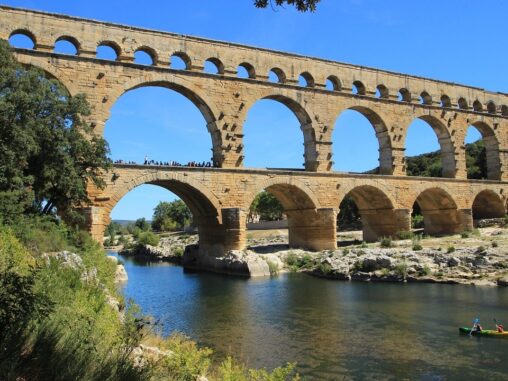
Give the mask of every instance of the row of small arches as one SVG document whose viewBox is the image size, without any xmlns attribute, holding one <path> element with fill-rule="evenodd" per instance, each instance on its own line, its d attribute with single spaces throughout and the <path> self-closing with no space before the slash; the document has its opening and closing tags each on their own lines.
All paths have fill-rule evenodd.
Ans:
<svg viewBox="0 0 508 381">
<path fill-rule="evenodd" d="M 382 84 L 375 88 L 374 96 L 379 99 L 396 99 L 401 102 L 410 103 L 419 103 L 423 105 L 438 105 L 444 108 L 457 108 L 463 110 L 473 110 L 474 112 L 494 114 L 499 113 L 504 116 L 508 116 L 508 105 L 502 105 L 498 107 L 492 100 L 484 104 L 476 98 L 471 104 L 463 97 L 458 99 L 455 106 L 450 97 L 444 93 L 439 100 L 435 100 L 428 92 L 424 91 L 416 98 L 407 88 L 401 88 L 393 98 L 389 88 Z M 78 40 L 70 36 L 61 36 L 55 40 L 54 52 L 61 54 L 79 55 L 81 45 Z M 96 53 L 97 58 L 118 61 L 121 56 L 121 47 L 113 41 L 103 41 L 97 46 Z M 32 33 L 25 30 L 18 30 L 10 34 L 9 40 L 14 47 L 36 49 L 36 40 Z M 155 50 L 149 47 L 143 46 L 134 51 L 134 63 L 145 65 L 157 65 L 159 59 Z M 168 67 L 178 70 L 192 70 L 193 66 L 190 57 L 184 52 L 175 52 L 170 58 Z M 225 75 L 225 66 L 217 57 L 210 57 L 204 63 L 204 72 L 211 74 Z M 259 79 L 254 66 L 246 62 L 238 65 L 236 74 L 239 78 L 252 79 Z M 275 67 L 269 71 L 267 78 L 269 82 L 283 84 L 288 82 L 287 76 L 282 69 Z M 326 79 L 325 88 L 330 91 L 341 92 L 345 91 L 338 76 L 332 75 Z M 357 80 L 352 83 L 351 93 L 360 96 L 372 96 L 372 94 L 362 82 Z M 298 84 L 303 87 L 313 88 L 317 85 L 312 75 L 308 71 L 300 74 Z"/>
</svg>

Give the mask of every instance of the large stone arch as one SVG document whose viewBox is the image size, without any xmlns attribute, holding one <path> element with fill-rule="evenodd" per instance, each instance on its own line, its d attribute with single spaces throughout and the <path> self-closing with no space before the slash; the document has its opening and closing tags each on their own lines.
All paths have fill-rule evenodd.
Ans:
<svg viewBox="0 0 508 381">
<path fill-rule="evenodd" d="M 424 189 L 420 192 L 414 200 L 419 206 L 424 218 L 424 232 L 433 235 L 454 234 L 466 230 L 462 215 L 459 211 L 456 201 L 447 191 L 440 187 L 435 186 Z"/>
<path fill-rule="evenodd" d="M 339 119 L 344 111 L 351 110 L 358 112 L 366 118 L 374 129 L 379 146 L 379 174 L 389 175 L 393 174 L 394 164 L 392 149 L 392 141 L 386 124 L 380 114 L 369 107 L 358 105 L 354 105 L 349 107 L 342 109 L 336 119 L 336 121 Z"/>
<path fill-rule="evenodd" d="M 295 116 L 299 121 L 301 130 L 303 134 L 304 154 L 305 169 L 309 171 L 316 171 L 319 163 L 317 161 L 318 156 L 316 140 L 316 135 L 312 121 L 311 115 L 307 111 L 300 101 L 287 94 L 283 93 L 276 94 L 270 90 L 265 93 L 248 101 L 243 109 L 243 118 L 244 124 L 249 111 L 255 103 L 263 99 L 276 101 L 287 107 Z"/>
<path fill-rule="evenodd" d="M 480 133 L 485 146 L 486 154 L 487 176 L 488 180 L 501 180 L 501 165 L 499 147 L 499 142 L 495 133 L 495 132 L 490 125 L 483 121 L 475 121 L 469 124 L 476 128 Z"/>
<path fill-rule="evenodd" d="M 224 151 L 222 134 L 218 125 L 218 120 L 221 116 L 220 112 L 216 109 L 212 103 L 207 100 L 195 86 L 189 86 L 187 81 L 182 85 L 175 75 L 170 78 L 156 78 L 152 79 L 142 78 L 138 78 L 126 83 L 120 88 L 113 92 L 110 98 L 109 107 L 107 111 L 107 116 L 104 125 L 109 117 L 111 109 L 118 99 L 127 92 L 146 87 L 160 87 L 177 92 L 185 97 L 193 103 L 198 109 L 206 121 L 207 129 L 210 135 L 211 139 L 213 155 L 213 161 L 215 166 L 222 167 L 224 160 Z"/>
<path fill-rule="evenodd" d="M 59 70 L 57 66 L 47 60 L 32 60 L 28 55 L 15 54 L 16 59 L 22 66 L 29 67 L 33 67 L 43 71 L 49 78 L 57 80 L 67 91 L 69 95 L 74 96 L 79 93 L 77 88 L 64 72 Z"/>
<path fill-rule="evenodd" d="M 437 137 L 440 147 L 440 151 L 442 166 L 442 177 L 451 178 L 456 178 L 457 164 L 455 158 L 455 146 L 449 130 L 445 124 L 438 117 L 428 113 L 425 114 L 417 114 L 414 119 L 419 119 L 424 121 L 430 125 Z M 407 142 L 407 138 L 409 126 L 405 130 L 404 137 L 404 141 Z"/>
<path fill-rule="evenodd" d="M 395 236 L 398 231 L 404 230 L 408 230 L 408 227 L 404 225 L 405 220 L 397 212 L 394 208 L 395 203 L 388 194 L 388 193 L 378 187 L 370 185 L 359 185 L 346 190 L 341 201 L 350 196 L 354 201 L 358 209 L 362 221 L 363 239 L 368 242 L 376 241 L 383 236 Z"/>
<path fill-rule="evenodd" d="M 473 218 L 475 220 L 481 219 L 496 218 L 500 218 L 504 217 L 506 213 L 505 204 L 503 200 L 499 194 L 490 189 L 486 189 L 477 193 L 473 199 L 471 200 L 472 202 L 471 206 Z"/>
<path fill-rule="evenodd" d="M 108 220 L 103 225 L 107 225 L 111 211 L 126 194 L 135 188 L 145 184 L 156 185 L 166 189 L 172 192 L 182 199 L 192 212 L 194 220 L 198 228 L 200 249 L 208 253 L 219 253 L 223 250 L 219 248 L 224 244 L 225 236 L 225 231 L 222 226 L 221 205 L 217 198 L 209 191 L 205 185 L 191 179 L 186 178 L 179 173 L 165 172 L 164 173 L 146 174 L 135 177 L 126 182 L 122 183 L 117 186 L 113 185 L 112 195 L 106 203 L 104 209 L 105 218 Z"/>
</svg>

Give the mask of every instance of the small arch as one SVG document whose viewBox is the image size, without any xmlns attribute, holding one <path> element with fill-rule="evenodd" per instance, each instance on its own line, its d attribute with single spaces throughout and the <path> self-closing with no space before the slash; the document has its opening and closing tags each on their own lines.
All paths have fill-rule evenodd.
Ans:
<svg viewBox="0 0 508 381">
<path fill-rule="evenodd" d="M 376 97 L 378 98 L 385 99 L 389 98 L 389 91 L 387 87 L 382 84 L 381 84 L 376 87 Z"/>
<path fill-rule="evenodd" d="M 496 114 L 497 110 L 496 104 L 493 101 L 489 101 L 487 104 L 487 109 L 488 113 L 492 114 Z"/>
<path fill-rule="evenodd" d="M 306 72 L 303 72 L 299 77 L 299 82 L 300 86 L 306 87 L 310 87 L 310 88 L 315 86 L 315 82 L 314 79 L 310 73 Z"/>
<path fill-rule="evenodd" d="M 278 83 L 282 84 L 286 82 L 286 76 L 284 72 L 279 68 L 272 68 L 269 72 L 269 78 L 268 80 L 273 83 Z"/>
<path fill-rule="evenodd" d="M 472 208 L 473 220 L 485 219 L 498 218 L 502 218 L 505 216 L 506 212 L 505 206 L 503 201 L 499 195 L 495 192 L 491 190 L 483 190 L 477 194 L 473 201 Z"/>
<path fill-rule="evenodd" d="M 144 65 L 152 66 L 156 65 L 158 61 L 156 52 L 152 49 L 144 46 L 139 48 L 134 52 L 134 63 Z"/>
<path fill-rule="evenodd" d="M 96 57 L 100 59 L 110 60 L 115 61 L 119 58 L 121 53 L 121 49 L 119 45 L 115 42 L 111 41 L 104 41 L 98 44 L 96 51 Z"/>
<path fill-rule="evenodd" d="M 500 111 L 501 109 L 501 115 L 506 116 L 508 116 L 508 106 L 504 105 L 502 105 Z"/>
<path fill-rule="evenodd" d="M 244 62 L 238 65 L 237 73 L 238 78 L 246 78 L 255 79 L 256 77 L 255 68 L 250 63 Z"/>
<path fill-rule="evenodd" d="M 189 56 L 185 53 L 183 52 L 174 52 L 170 57 L 170 68 L 176 70 L 191 70 L 191 60 Z"/>
<path fill-rule="evenodd" d="M 398 93 L 398 100 L 402 102 L 407 102 L 407 103 L 411 102 L 411 94 L 409 90 L 405 88 L 401 88 Z"/>
<path fill-rule="evenodd" d="M 13 48 L 28 49 L 35 50 L 37 45 L 37 41 L 33 33 L 26 29 L 18 29 L 14 31 L 9 35 L 9 43 Z"/>
<path fill-rule="evenodd" d="M 457 204 L 451 195 L 440 187 L 432 187 L 421 192 L 417 197 L 413 205 L 413 211 L 420 210 L 423 216 L 424 228 L 425 233 L 433 235 L 455 234 L 461 232 L 463 226 L 460 215 L 457 209 Z"/>
<path fill-rule="evenodd" d="M 431 105 L 432 103 L 432 98 L 428 92 L 424 91 L 420 94 L 420 103 L 426 105 Z"/>
<path fill-rule="evenodd" d="M 467 100 L 464 98 L 462 97 L 458 99 L 458 106 L 460 109 L 467 110 L 469 108 Z"/>
<path fill-rule="evenodd" d="M 326 89 L 332 91 L 340 91 L 341 89 L 341 84 L 339 78 L 334 75 L 332 75 L 328 77 L 326 81 Z"/>
<path fill-rule="evenodd" d="M 79 53 L 80 45 L 78 41 L 74 37 L 68 36 L 60 36 L 55 42 L 54 52 L 59 54 L 78 55 Z"/>
<path fill-rule="evenodd" d="M 204 72 L 210 74 L 224 75 L 224 67 L 223 63 L 217 58 L 213 57 L 212 58 L 208 58 L 204 63 Z"/>
<path fill-rule="evenodd" d="M 366 93 L 366 89 L 363 83 L 362 82 L 357 80 L 358 81 L 354 81 L 352 85 L 352 93 L 356 95 L 365 95 Z"/>
<path fill-rule="evenodd" d="M 445 94 L 443 94 L 440 99 L 441 103 L 441 107 L 448 108 L 452 107 L 451 100 L 449 96 Z"/>
<path fill-rule="evenodd" d="M 475 100 L 473 103 L 473 110 L 476 112 L 481 112 L 483 111 L 483 107 L 482 103 L 478 100 Z"/>
</svg>

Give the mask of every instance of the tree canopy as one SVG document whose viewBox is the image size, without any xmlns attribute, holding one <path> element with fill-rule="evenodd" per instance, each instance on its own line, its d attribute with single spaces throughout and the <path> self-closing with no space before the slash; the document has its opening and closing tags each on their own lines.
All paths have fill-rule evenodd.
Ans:
<svg viewBox="0 0 508 381">
<path fill-rule="evenodd" d="M 282 6 L 287 5 L 294 6 L 298 11 L 303 12 L 309 12 L 307 11 L 314 12 L 316 9 L 316 7 L 320 0 L 261 0 L 254 0 L 254 3 L 257 8 L 266 8 L 269 4 L 273 7 L 275 2 L 275 6 Z"/>
<path fill-rule="evenodd" d="M 29 209 L 45 214 L 53 213 L 56 207 L 59 212 L 68 214 L 72 206 L 83 205 L 89 201 L 86 190 L 88 181 L 101 188 L 104 184 L 100 174 L 110 166 L 108 143 L 101 137 L 95 136 L 84 118 L 90 114 L 90 108 L 83 94 L 70 97 L 66 89 L 56 80 L 49 78 L 40 69 L 23 67 L 16 62 L 7 41 L 0 40 L 0 153 L 0 214 L 7 220 L 12 213 L 25 212 Z M 17 209 L 13 210 L 12 205 L 17 205 Z"/>
<path fill-rule="evenodd" d="M 159 231 L 166 231 L 178 229 L 182 229 L 192 223 L 192 213 L 184 202 L 180 200 L 176 200 L 171 202 L 160 202 L 154 210 L 152 225 L 152 229 Z"/>
<path fill-rule="evenodd" d="M 284 209 L 282 205 L 277 198 L 267 191 L 263 191 L 258 194 L 252 203 L 250 209 L 249 213 L 251 220 L 254 215 L 259 215 L 260 220 L 265 221 L 274 221 L 282 219 L 283 215 Z"/>
</svg>

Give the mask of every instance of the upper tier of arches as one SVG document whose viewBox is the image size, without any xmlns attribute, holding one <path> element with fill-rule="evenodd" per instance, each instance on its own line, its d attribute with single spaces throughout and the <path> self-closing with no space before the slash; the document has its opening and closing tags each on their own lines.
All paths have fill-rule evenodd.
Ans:
<svg viewBox="0 0 508 381">
<path fill-rule="evenodd" d="M 508 117 L 508 103 L 504 94 L 487 92 L 481 89 L 350 65 L 260 49 L 245 47 L 233 47 L 229 44 L 183 37 L 151 31 L 137 31 L 133 28 L 128 28 L 83 20 L 88 27 L 97 28 L 96 39 L 90 39 L 91 34 L 66 25 L 69 19 L 39 33 L 34 26 L 24 27 L 5 25 L 0 38 L 10 38 L 14 35 L 24 35 L 31 39 L 35 50 L 54 51 L 55 44 L 60 41 L 65 41 L 73 45 L 77 56 L 97 57 L 97 48 L 106 46 L 114 50 L 114 60 L 129 63 L 136 63 L 136 56 L 141 53 L 150 58 L 138 64 L 174 69 L 177 67 L 171 63 L 173 56 L 183 60 L 182 70 L 203 72 L 207 64 L 212 63 L 217 69 L 213 73 L 221 76 L 268 82 L 273 72 L 277 80 L 269 81 L 278 86 L 298 86 L 306 89 L 345 93 L 353 96 L 373 98 L 384 101 L 403 102 L 447 109 L 453 109 L 475 113 L 495 115 Z M 177 43 L 182 39 L 186 39 L 186 44 Z"/>
</svg>

